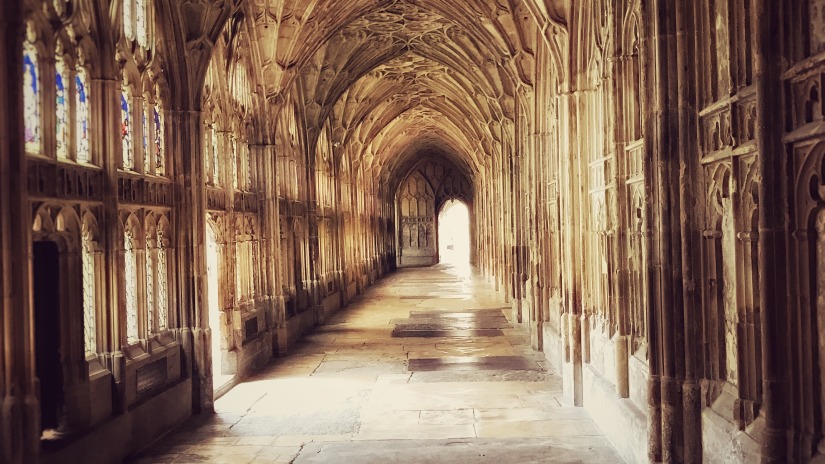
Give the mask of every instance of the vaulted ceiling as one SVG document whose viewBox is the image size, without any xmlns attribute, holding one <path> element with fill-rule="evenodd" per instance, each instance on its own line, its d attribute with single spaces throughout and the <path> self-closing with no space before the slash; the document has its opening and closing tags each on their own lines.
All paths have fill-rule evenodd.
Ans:
<svg viewBox="0 0 825 464">
<path fill-rule="evenodd" d="M 485 164 L 485 158 L 511 144 L 517 102 L 516 93 L 533 85 L 536 42 L 546 35 L 548 24 L 563 25 L 566 9 L 561 0 L 248 0 L 237 9 L 225 29 L 238 22 L 252 49 L 259 89 L 267 102 L 294 101 L 302 105 L 307 132 L 307 146 L 312 152 L 326 123 L 331 125 L 331 140 L 337 154 L 386 176 L 409 164 L 407 159 L 423 151 L 442 153 L 471 177 Z"/>
</svg>

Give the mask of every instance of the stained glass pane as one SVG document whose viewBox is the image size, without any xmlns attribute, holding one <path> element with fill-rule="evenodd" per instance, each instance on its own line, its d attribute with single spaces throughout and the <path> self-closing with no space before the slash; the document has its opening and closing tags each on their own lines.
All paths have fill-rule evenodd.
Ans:
<svg viewBox="0 0 825 464">
<path fill-rule="evenodd" d="M 161 175 L 164 174 L 165 168 L 164 137 L 163 139 L 163 119 L 161 114 L 156 107 L 153 111 L 154 132 L 153 130 L 154 137 L 153 148 L 155 156 L 155 170 L 157 175 Z"/>
<path fill-rule="evenodd" d="M 150 135 L 149 118 L 147 115 L 150 110 L 148 100 L 144 100 L 144 107 L 145 109 L 142 115 L 142 145 L 144 157 L 144 172 L 148 174 L 152 173 L 152 161 L 151 163 L 152 156 L 150 151 L 149 140 Z"/>
<path fill-rule="evenodd" d="M 131 114 L 131 97 L 128 88 L 124 88 L 121 94 L 121 124 L 122 138 L 123 160 L 123 169 L 134 169 L 134 153 Z"/>
<path fill-rule="evenodd" d="M 145 48 L 148 48 L 148 35 L 147 8 L 148 2 L 145 0 L 136 0 L 136 21 L 137 37 L 139 45 Z"/>
<path fill-rule="evenodd" d="M 125 239 L 126 240 L 125 265 L 125 280 L 126 326 L 127 342 L 132 343 L 138 341 L 138 319 L 137 296 L 137 269 L 136 254 L 134 250 L 132 239 L 127 232 Z"/>
<path fill-rule="evenodd" d="M 67 76 L 63 59 L 58 54 L 55 64 L 56 73 L 55 78 L 56 104 L 56 153 L 58 158 L 64 159 L 68 157 L 68 112 L 66 96 L 66 78 Z"/>
<path fill-rule="evenodd" d="M 41 153 L 40 91 L 40 86 L 38 58 L 35 46 L 29 42 L 25 42 L 23 59 L 24 63 L 24 90 L 25 148 L 28 153 Z"/>
<path fill-rule="evenodd" d="M 76 132 L 75 136 L 76 140 L 77 162 L 91 162 L 90 149 L 90 133 L 89 98 L 87 82 L 87 75 L 85 69 L 78 68 L 75 81 L 76 89 Z"/>
<path fill-rule="evenodd" d="M 95 276 L 94 253 L 90 242 L 85 242 L 83 249 L 82 263 L 83 267 L 83 289 L 84 311 L 84 339 L 85 351 L 87 355 L 97 352 L 96 341 L 96 305 L 95 282 Z"/>
<path fill-rule="evenodd" d="M 127 39 L 132 40 L 134 39 L 133 12 L 132 10 L 134 6 L 134 0 L 123 0 L 123 23 L 124 33 Z"/>
<path fill-rule="evenodd" d="M 155 299 L 154 276 L 155 278 L 154 261 L 152 254 L 152 250 L 147 250 L 146 259 L 146 293 L 147 325 L 148 329 L 147 332 L 151 334 L 154 333 L 154 318 L 155 312 L 154 307 Z"/>
<path fill-rule="evenodd" d="M 157 250 L 158 254 L 157 284 L 157 312 L 158 326 L 160 330 L 168 329 L 168 278 L 167 251 L 165 247 L 162 247 Z"/>
</svg>

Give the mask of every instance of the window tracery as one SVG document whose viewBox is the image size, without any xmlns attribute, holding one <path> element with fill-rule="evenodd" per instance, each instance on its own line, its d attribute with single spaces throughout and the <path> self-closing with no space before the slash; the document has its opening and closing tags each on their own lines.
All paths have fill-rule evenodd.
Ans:
<svg viewBox="0 0 825 464">
<path fill-rule="evenodd" d="M 147 228 L 145 257 L 146 263 L 146 283 L 145 300 L 147 327 L 147 333 L 151 335 L 166 330 L 168 326 L 169 291 L 168 284 L 168 254 L 167 223 L 165 217 L 160 216 L 156 223 L 154 217 L 150 218 Z"/>
</svg>

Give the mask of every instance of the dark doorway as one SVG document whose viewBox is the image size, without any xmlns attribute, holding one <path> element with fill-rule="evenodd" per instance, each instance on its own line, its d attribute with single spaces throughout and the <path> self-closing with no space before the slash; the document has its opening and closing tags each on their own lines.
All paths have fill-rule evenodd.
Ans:
<svg viewBox="0 0 825 464">
<path fill-rule="evenodd" d="M 60 265 L 60 253 L 58 247 L 54 242 L 45 241 L 33 243 L 33 287 L 36 351 L 36 374 L 40 383 L 41 430 L 57 429 L 60 425 L 64 400 L 62 367 L 60 352 Z"/>
</svg>

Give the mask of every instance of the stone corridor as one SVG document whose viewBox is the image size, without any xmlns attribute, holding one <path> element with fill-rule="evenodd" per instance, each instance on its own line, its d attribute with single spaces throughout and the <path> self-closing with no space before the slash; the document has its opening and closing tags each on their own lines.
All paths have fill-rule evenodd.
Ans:
<svg viewBox="0 0 825 464">
<path fill-rule="evenodd" d="M 549 371 L 541 355 L 530 350 L 528 335 L 522 328 L 505 319 L 508 307 L 481 277 L 459 268 L 442 265 L 431 268 L 405 269 L 387 277 L 297 345 L 295 349 L 252 378 L 236 386 L 216 402 L 216 414 L 194 418 L 137 457 L 134 463 L 413 463 L 435 463 L 622 462 L 583 409 L 561 405 L 561 378 Z"/>
</svg>

